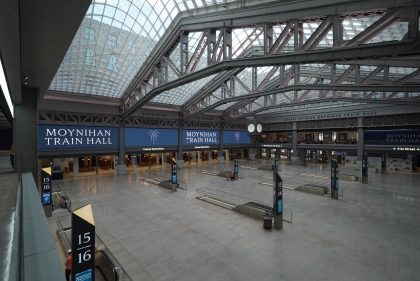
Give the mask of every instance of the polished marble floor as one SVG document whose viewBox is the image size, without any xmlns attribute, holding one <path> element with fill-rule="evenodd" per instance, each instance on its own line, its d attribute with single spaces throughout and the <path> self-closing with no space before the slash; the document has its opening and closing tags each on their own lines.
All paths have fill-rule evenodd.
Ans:
<svg viewBox="0 0 420 281">
<path fill-rule="evenodd" d="M 221 190 L 271 204 L 272 200 L 272 187 L 258 184 L 258 176 L 270 176 L 271 172 L 252 169 L 269 161 L 254 161 L 240 161 L 240 172 L 244 172 L 245 178 L 232 182 L 220 177 L 197 173 L 202 165 L 192 165 L 181 170 L 179 177 L 187 182 L 188 188 L 174 193 L 167 189 L 143 181 L 139 178 L 144 171 L 120 176 L 109 174 L 59 181 L 55 181 L 70 198 L 74 209 L 89 203 L 93 209 L 97 232 L 129 274 L 133 280 L 253 280 L 263 281 L 274 280 L 300 281 L 309 280 L 399 280 L 403 281 L 420 280 L 420 174 L 371 173 L 369 185 L 358 182 L 341 181 L 340 186 L 345 192 L 337 201 L 323 196 L 285 189 L 283 198 L 285 207 L 293 211 L 293 223 L 285 222 L 282 230 L 265 230 L 260 221 L 196 199 L 194 190 L 200 187 L 208 187 Z M 329 185 L 329 178 L 300 175 L 302 174 L 328 175 L 329 165 L 309 165 L 305 167 L 283 164 L 281 174 L 284 183 L 291 181 Z M 233 162 L 218 164 L 213 162 L 212 169 L 233 168 Z M 65 213 L 58 213 L 48 220 L 55 237 L 55 218 Z M 360 175 L 360 171 L 344 168 L 342 173 Z M 202 167 L 209 170 L 210 163 Z M 161 174 L 166 171 L 155 170 Z"/>
</svg>

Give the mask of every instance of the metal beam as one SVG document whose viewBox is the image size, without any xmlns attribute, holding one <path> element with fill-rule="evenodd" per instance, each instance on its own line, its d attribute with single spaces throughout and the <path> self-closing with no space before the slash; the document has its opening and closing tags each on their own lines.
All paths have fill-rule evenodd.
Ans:
<svg viewBox="0 0 420 281">
<path fill-rule="evenodd" d="M 271 90 L 269 91 L 252 93 L 247 95 L 238 96 L 222 100 L 219 101 L 203 109 L 192 114 L 183 120 L 188 120 L 220 106 L 227 103 L 241 101 L 246 101 L 242 104 L 247 104 L 246 100 L 250 101 L 257 98 L 264 96 L 275 94 L 283 93 L 291 91 L 308 90 L 322 90 L 353 91 L 377 91 L 398 92 L 405 91 L 409 92 L 418 90 L 419 85 L 390 85 L 386 86 L 378 85 L 326 85 L 323 84 L 319 85 L 295 85 L 278 89 Z M 385 103 L 396 102 L 394 101 L 378 99 L 374 101 L 377 102 L 380 100 Z M 363 100 L 363 102 L 367 102 L 372 101 L 369 99 L 357 99 L 358 101 Z M 351 101 L 357 98 L 348 98 L 347 100 Z M 337 99 L 324 99 L 322 100 L 328 101 Z M 224 112 L 232 111 L 234 109 L 229 109 Z M 300 102 L 296 102 L 297 104 Z"/>
<path fill-rule="evenodd" d="M 375 22 L 353 38 L 342 45 L 347 47 L 360 45 L 365 43 L 395 22 L 400 18 L 396 16 L 408 7 L 403 6 L 401 7 L 397 7 L 390 10 L 380 19 Z"/>
<path fill-rule="evenodd" d="M 314 51 L 306 53 L 297 53 L 277 55 L 264 58 L 259 57 L 253 58 L 241 58 L 233 60 L 224 61 L 193 73 L 189 75 L 163 85 L 150 91 L 146 96 L 141 99 L 133 106 L 122 114 L 123 118 L 128 116 L 139 107 L 143 105 L 160 93 L 200 79 L 221 71 L 234 68 L 246 67 L 269 66 L 297 63 L 304 64 L 321 62 L 330 62 L 338 60 L 344 61 L 354 59 L 388 56 L 392 53 L 394 56 L 403 55 L 409 55 L 418 54 L 417 48 L 420 44 L 420 38 L 412 41 L 398 42 L 390 42 L 378 44 L 360 46 L 348 48 L 339 48 L 335 49 Z"/>
<path fill-rule="evenodd" d="M 245 9 L 241 7 L 223 12 L 217 11 L 210 13 L 204 7 L 196 12 L 203 11 L 191 17 L 185 11 L 176 21 L 171 24 L 171 28 L 172 32 L 165 34 L 159 42 L 127 88 L 122 98 L 124 100 L 127 95 L 131 94 L 138 85 L 143 82 L 147 74 L 153 65 L 157 64 L 163 56 L 168 57 L 180 40 L 179 35 L 182 30 L 191 30 L 220 29 L 226 26 L 234 27 L 253 26 L 267 22 L 273 22 L 284 23 L 296 18 L 310 21 L 309 15 L 313 18 L 317 18 L 324 17 L 326 13 L 334 14 L 352 15 L 353 17 L 375 15 L 388 8 L 395 7 L 395 1 L 383 0 L 372 1 L 360 0 L 349 1 L 347 0 L 336 0 L 333 4 L 329 3 L 327 11 L 324 4 L 317 1 L 305 1 L 304 5 L 300 1 L 292 2 L 287 2 L 279 1 L 270 3 L 270 5 L 258 5 L 254 7 Z M 399 0 L 398 4 L 402 6 L 415 6 L 420 4 L 420 0 Z M 412 25 L 415 27 L 419 25 Z"/>
<path fill-rule="evenodd" d="M 232 118 L 224 118 L 225 122 L 234 122 L 249 116 L 251 116 L 261 112 L 273 109 L 276 109 L 280 107 L 286 108 L 305 105 L 312 104 L 329 102 L 346 102 L 363 103 L 386 104 L 392 104 L 396 106 L 402 106 L 413 105 L 406 101 L 396 101 L 398 102 L 393 101 L 392 103 L 389 101 L 378 99 L 373 99 L 367 100 L 363 99 L 343 98 L 333 98 L 335 99 L 319 100 L 311 100 L 303 102 L 295 102 L 288 104 L 282 104 L 266 107 L 260 108 L 253 111 L 248 112 L 236 117 Z"/>
</svg>

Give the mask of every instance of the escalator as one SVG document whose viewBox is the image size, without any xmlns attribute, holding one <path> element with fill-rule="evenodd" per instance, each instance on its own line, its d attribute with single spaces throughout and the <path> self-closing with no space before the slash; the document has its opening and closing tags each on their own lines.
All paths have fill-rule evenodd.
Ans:
<svg viewBox="0 0 420 281">
<path fill-rule="evenodd" d="M 97 234 L 95 234 L 95 281 L 132 281 L 131 279 L 124 270 Z M 66 216 L 57 219 L 58 228 L 56 232 L 62 246 L 64 252 L 66 253 L 68 249 L 71 249 L 71 240 L 72 230 L 70 224 L 70 216 Z"/>
</svg>

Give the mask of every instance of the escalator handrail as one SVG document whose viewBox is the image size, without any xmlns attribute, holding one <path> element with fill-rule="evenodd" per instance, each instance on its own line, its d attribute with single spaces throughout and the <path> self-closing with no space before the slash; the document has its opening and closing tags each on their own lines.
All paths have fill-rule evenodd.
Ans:
<svg viewBox="0 0 420 281">
<path fill-rule="evenodd" d="M 106 280 L 109 281 L 118 281 L 118 271 L 117 273 L 116 268 L 118 268 L 113 262 L 110 258 L 107 252 L 103 250 L 98 250 L 95 252 L 99 253 L 104 256 L 104 257 L 110 266 L 110 267 L 112 270 L 114 278 L 114 280 Z M 107 279 L 104 273 L 103 276 Z M 101 271 L 103 274 L 102 268 Z"/>
</svg>

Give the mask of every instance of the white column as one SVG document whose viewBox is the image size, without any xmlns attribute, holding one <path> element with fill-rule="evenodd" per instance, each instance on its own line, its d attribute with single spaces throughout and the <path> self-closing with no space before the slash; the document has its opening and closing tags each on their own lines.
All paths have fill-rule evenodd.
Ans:
<svg viewBox="0 0 420 281">
<path fill-rule="evenodd" d="M 198 151 L 198 164 L 201 165 L 202 163 L 202 158 L 203 152 L 202 151 Z"/>
<path fill-rule="evenodd" d="M 229 150 L 225 150 L 225 161 L 226 163 L 229 162 Z"/>
<path fill-rule="evenodd" d="M 73 159 L 73 175 L 76 179 L 79 175 L 79 164 L 78 160 L 79 161 L 77 157 L 76 157 L 74 158 Z"/>
<path fill-rule="evenodd" d="M 164 169 L 166 168 L 167 158 L 166 160 L 167 156 L 166 158 L 166 153 L 162 153 L 161 155 L 162 159 L 162 165 L 161 165 L 163 170 Z"/>
</svg>

